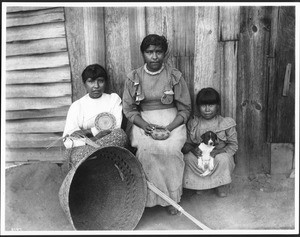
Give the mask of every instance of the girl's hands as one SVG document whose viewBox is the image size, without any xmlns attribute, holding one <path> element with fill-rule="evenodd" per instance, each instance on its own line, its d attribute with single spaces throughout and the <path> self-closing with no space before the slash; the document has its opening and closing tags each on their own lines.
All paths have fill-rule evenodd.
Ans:
<svg viewBox="0 0 300 237">
<path fill-rule="evenodd" d="M 198 147 L 195 148 L 190 151 L 197 157 L 202 156 L 202 152 L 200 148 Z"/>
<path fill-rule="evenodd" d="M 215 149 L 217 148 L 213 149 L 210 153 L 210 157 L 211 155 L 214 159 L 215 157 L 215 156 L 221 153 L 225 153 L 226 152 L 223 148 L 219 149 Z"/>
</svg>

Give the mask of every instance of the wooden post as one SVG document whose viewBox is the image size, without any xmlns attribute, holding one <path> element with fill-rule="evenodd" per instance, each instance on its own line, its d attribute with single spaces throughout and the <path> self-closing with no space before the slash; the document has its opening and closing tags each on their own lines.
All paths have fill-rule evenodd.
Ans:
<svg viewBox="0 0 300 237">
<path fill-rule="evenodd" d="M 237 153 L 241 164 L 239 171 L 246 170 L 249 176 L 253 176 L 257 173 L 270 173 L 270 150 L 266 140 L 266 134 L 267 96 L 268 83 L 267 76 L 267 57 L 269 45 L 270 29 L 271 18 L 270 17 L 271 7 L 241 7 L 241 31 L 239 45 L 238 56 L 239 60 L 237 90 L 237 121 L 238 119 L 237 129 L 242 139 L 239 139 L 239 149 Z"/>
</svg>

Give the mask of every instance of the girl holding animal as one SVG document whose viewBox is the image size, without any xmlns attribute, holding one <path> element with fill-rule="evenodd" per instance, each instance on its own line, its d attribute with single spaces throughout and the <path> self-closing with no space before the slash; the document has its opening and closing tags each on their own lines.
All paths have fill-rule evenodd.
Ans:
<svg viewBox="0 0 300 237">
<path fill-rule="evenodd" d="M 131 124 L 130 135 L 131 144 L 136 150 L 136 155 L 143 167 L 148 181 L 153 183 L 160 190 L 176 202 L 179 203 L 182 193 L 182 182 L 184 167 L 183 155 L 181 150 L 186 140 L 186 123 L 189 117 L 191 110 L 191 101 L 189 91 L 181 72 L 165 63 L 165 59 L 168 48 L 168 43 L 165 37 L 154 34 L 150 34 L 143 39 L 140 48 L 145 64 L 129 73 L 125 82 L 123 98 L 123 112 Z M 177 214 L 177 209 L 162 199 L 151 190 L 148 189 L 146 207 L 150 207 L 158 205 L 165 206 L 170 214 Z"/>
<path fill-rule="evenodd" d="M 182 150 L 184 154 L 185 168 L 183 182 L 183 187 L 189 189 L 202 190 L 215 188 L 217 195 L 221 197 L 226 197 L 228 186 L 231 182 L 231 175 L 234 169 L 235 165 L 233 156 L 238 149 L 238 145 L 236 127 L 235 121 L 229 117 L 222 117 L 219 113 L 221 100 L 220 102 L 220 94 L 213 88 L 204 88 L 197 93 L 196 104 L 200 112 L 200 116 L 195 116 L 189 120 L 187 126 L 188 134 L 187 141 Z M 213 164 L 214 168 L 208 174 L 200 164 L 201 158 L 203 158 L 205 151 L 201 151 L 199 147 L 205 147 L 204 142 L 205 138 L 208 136 L 212 137 L 213 133 L 217 135 L 217 142 L 214 149 L 209 153 L 213 160 Z"/>
</svg>

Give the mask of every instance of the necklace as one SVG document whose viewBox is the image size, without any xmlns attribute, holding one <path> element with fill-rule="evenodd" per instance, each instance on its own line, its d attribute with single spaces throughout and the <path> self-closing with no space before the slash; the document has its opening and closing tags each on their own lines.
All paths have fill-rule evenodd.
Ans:
<svg viewBox="0 0 300 237">
<path fill-rule="evenodd" d="M 144 69 L 148 74 L 152 75 L 156 75 L 160 73 L 161 73 L 164 68 L 164 65 L 162 65 L 161 69 L 157 71 L 153 72 L 149 71 L 146 66 L 148 64 L 144 64 Z"/>
</svg>

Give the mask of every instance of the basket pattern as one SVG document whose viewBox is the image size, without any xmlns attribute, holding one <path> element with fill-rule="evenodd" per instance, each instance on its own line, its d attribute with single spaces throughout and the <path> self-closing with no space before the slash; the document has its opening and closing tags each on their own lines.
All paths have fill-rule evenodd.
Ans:
<svg viewBox="0 0 300 237">
<path fill-rule="evenodd" d="M 170 133 L 167 129 L 158 127 L 156 127 L 151 133 L 151 137 L 155 140 L 163 140 L 167 139 L 170 135 Z"/>
<path fill-rule="evenodd" d="M 126 147 L 128 143 L 128 139 L 126 133 L 121 129 L 113 129 L 111 133 L 97 140 L 96 143 L 101 147 L 111 146 L 115 146 Z M 89 155 L 98 149 L 92 146 L 88 145 L 84 146 L 76 147 L 69 149 L 67 149 L 65 153 L 65 158 L 69 163 L 69 167 L 70 169 L 76 165 L 80 160 Z"/>
<path fill-rule="evenodd" d="M 59 199 L 62 207 L 74 229 L 84 230 L 88 229 L 107 230 L 130 230 L 134 229 L 142 215 L 146 202 L 147 188 L 145 176 L 141 164 L 134 155 L 125 148 L 120 146 L 112 146 L 106 145 L 96 149 L 94 148 L 83 153 L 84 157 L 75 162 L 61 185 L 59 192 Z M 116 185 L 122 185 L 122 187 L 114 187 L 115 185 L 112 185 L 110 192 L 112 192 L 110 198 L 115 198 L 113 192 L 123 190 L 121 194 L 123 200 L 116 200 L 117 205 L 120 205 L 117 211 L 107 210 L 105 209 L 106 205 L 102 202 L 103 207 L 104 217 L 112 221 L 110 221 L 95 223 L 89 219 L 88 212 L 86 217 L 83 221 L 73 220 L 72 211 L 70 208 L 70 191 L 74 176 L 78 175 L 78 171 L 81 167 L 86 165 L 91 159 L 97 161 L 112 164 L 111 167 L 115 167 L 115 173 L 117 173 L 118 182 L 116 180 Z M 90 221 L 94 223 L 91 224 L 87 223 Z"/>
<path fill-rule="evenodd" d="M 99 131 L 109 129 L 114 129 L 116 125 L 116 119 L 114 115 L 110 113 L 106 112 L 104 112 L 97 115 L 97 117 L 95 119 L 95 126 Z"/>
</svg>

